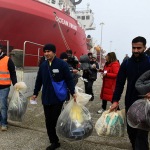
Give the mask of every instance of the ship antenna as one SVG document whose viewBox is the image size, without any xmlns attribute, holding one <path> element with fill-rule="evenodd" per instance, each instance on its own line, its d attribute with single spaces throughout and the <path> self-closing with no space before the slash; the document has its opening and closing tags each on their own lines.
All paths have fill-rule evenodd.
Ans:
<svg viewBox="0 0 150 150">
<path fill-rule="evenodd" d="M 87 9 L 89 9 L 90 4 L 88 2 L 87 5 Z"/>
</svg>

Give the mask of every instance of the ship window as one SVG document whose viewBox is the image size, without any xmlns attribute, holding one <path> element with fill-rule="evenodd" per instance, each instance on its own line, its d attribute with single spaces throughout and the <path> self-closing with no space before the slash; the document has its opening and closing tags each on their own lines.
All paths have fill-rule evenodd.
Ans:
<svg viewBox="0 0 150 150">
<path fill-rule="evenodd" d="M 80 16 L 77 16 L 78 19 L 80 19 Z"/>
<path fill-rule="evenodd" d="M 85 16 L 82 16 L 82 20 L 85 20 Z"/>
<path fill-rule="evenodd" d="M 86 20 L 89 20 L 90 18 L 90 16 L 86 16 Z"/>
<path fill-rule="evenodd" d="M 55 4 L 56 2 L 56 0 L 52 0 L 52 4 Z"/>
</svg>

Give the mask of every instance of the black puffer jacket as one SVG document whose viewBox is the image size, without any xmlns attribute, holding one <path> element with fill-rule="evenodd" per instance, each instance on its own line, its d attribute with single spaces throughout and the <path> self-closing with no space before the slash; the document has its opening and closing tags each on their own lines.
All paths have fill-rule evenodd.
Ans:
<svg viewBox="0 0 150 150">
<path fill-rule="evenodd" d="M 149 91 L 150 93 L 150 70 L 148 70 L 148 71 L 141 75 L 136 82 L 135 86 L 138 92 L 142 95 L 144 95 L 148 93 Z"/>
</svg>

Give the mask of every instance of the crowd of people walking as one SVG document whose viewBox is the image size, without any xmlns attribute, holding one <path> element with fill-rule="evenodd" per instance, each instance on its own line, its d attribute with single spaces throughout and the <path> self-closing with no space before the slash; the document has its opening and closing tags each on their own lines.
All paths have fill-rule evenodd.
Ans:
<svg viewBox="0 0 150 150">
<path fill-rule="evenodd" d="M 75 91 L 75 87 L 78 82 L 79 78 L 84 82 L 85 93 L 92 96 L 90 100 L 94 104 L 94 98 L 93 85 L 97 78 L 97 75 L 101 75 L 102 81 L 102 86 L 101 90 L 99 94 L 99 98 L 101 101 L 101 105 L 97 111 L 98 114 L 102 114 L 107 108 L 107 102 L 111 103 L 110 111 L 113 111 L 119 109 L 119 101 L 125 85 L 127 79 L 127 86 L 125 100 L 125 106 L 126 114 L 130 107 L 135 101 L 139 99 L 139 93 L 135 86 L 135 84 L 139 77 L 147 71 L 150 70 L 150 60 L 149 56 L 145 53 L 146 47 L 146 38 L 139 36 L 132 40 L 132 55 L 130 58 L 126 56 L 121 64 L 119 62 L 115 52 L 110 52 L 106 54 L 106 60 L 105 64 L 103 68 L 99 68 L 96 55 L 90 53 L 81 56 L 79 60 L 75 55 L 74 57 L 72 50 L 68 50 L 60 54 L 59 59 L 56 55 L 56 48 L 54 44 L 46 44 L 43 48 L 44 56 L 39 64 L 39 68 L 35 84 L 35 87 L 32 98 L 34 100 L 36 99 L 42 87 L 42 103 L 44 111 L 47 132 L 51 145 L 46 148 L 46 150 L 54 150 L 60 146 L 59 138 L 56 132 L 56 126 L 57 120 L 61 112 L 64 101 L 70 99 L 71 94 L 75 102 L 77 97 Z M 2 45 L 0 45 L 0 124 L 2 131 L 7 131 L 7 99 L 11 83 L 12 80 L 14 87 L 17 82 L 15 67 L 11 59 L 4 54 L 2 50 Z M 148 131 L 143 130 L 130 127 L 127 122 L 127 131 L 133 150 L 149 150 L 148 135 Z M 56 93 L 53 82 L 60 82 L 65 80 L 65 85 L 67 88 L 67 95 L 64 99 L 60 99 Z M 144 95 L 146 98 L 150 99 L 150 91 Z M 82 69 L 82 73 L 78 73 L 81 71 Z"/>
</svg>

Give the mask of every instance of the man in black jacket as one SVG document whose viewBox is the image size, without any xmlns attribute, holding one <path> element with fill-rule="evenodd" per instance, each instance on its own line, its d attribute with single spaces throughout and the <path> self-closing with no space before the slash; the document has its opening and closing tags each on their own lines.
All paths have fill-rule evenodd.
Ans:
<svg viewBox="0 0 150 150">
<path fill-rule="evenodd" d="M 6 55 L 3 51 L 2 48 L 3 48 L 1 44 L 0 45 L 0 122 L 1 130 L 3 131 L 7 131 L 7 115 L 8 107 L 7 100 L 10 89 L 11 83 L 12 82 L 14 86 L 17 82 L 17 80 L 15 68 L 13 61 L 7 56 Z"/>
<path fill-rule="evenodd" d="M 88 53 L 88 57 L 83 57 L 85 56 L 80 57 L 80 61 L 83 62 L 83 60 L 85 61 L 86 59 L 86 63 L 84 62 L 86 64 L 87 64 L 87 69 L 85 64 L 84 66 L 83 64 L 84 67 L 85 65 L 85 69 L 83 66 L 82 70 L 83 68 L 83 74 L 85 89 L 85 93 L 88 94 L 92 95 L 91 99 L 89 100 L 92 101 L 94 100 L 93 85 L 94 81 L 96 81 L 97 77 L 97 72 L 99 68 L 99 66 L 97 62 L 96 61 L 96 56 L 93 57 L 93 54 L 92 53 Z M 82 62 L 81 64 L 81 66 L 82 66 Z M 94 58 L 94 60 L 92 59 Z"/>
<path fill-rule="evenodd" d="M 150 70 L 150 59 L 146 54 L 145 56 L 144 52 L 146 48 L 146 40 L 144 37 L 138 36 L 132 40 L 132 57 L 122 63 L 120 69 L 118 73 L 115 90 L 114 92 L 112 101 L 113 103 L 111 107 L 111 111 L 117 109 L 118 105 L 118 101 L 120 100 L 121 94 L 122 94 L 126 79 L 127 79 L 127 86 L 125 100 L 125 106 L 126 112 L 127 112 L 129 108 L 135 101 L 139 99 L 138 94 L 139 96 L 139 94 L 135 87 L 135 84 L 137 80 L 142 74 L 148 70 Z M 127 123 L 127 130 L 129 138 L 133 148 L 133 150 L 149 150 L 148 137 L 148 131 L 146 131 L 139 129 L 134 128 L 130 127 Z"/>
</svg>

